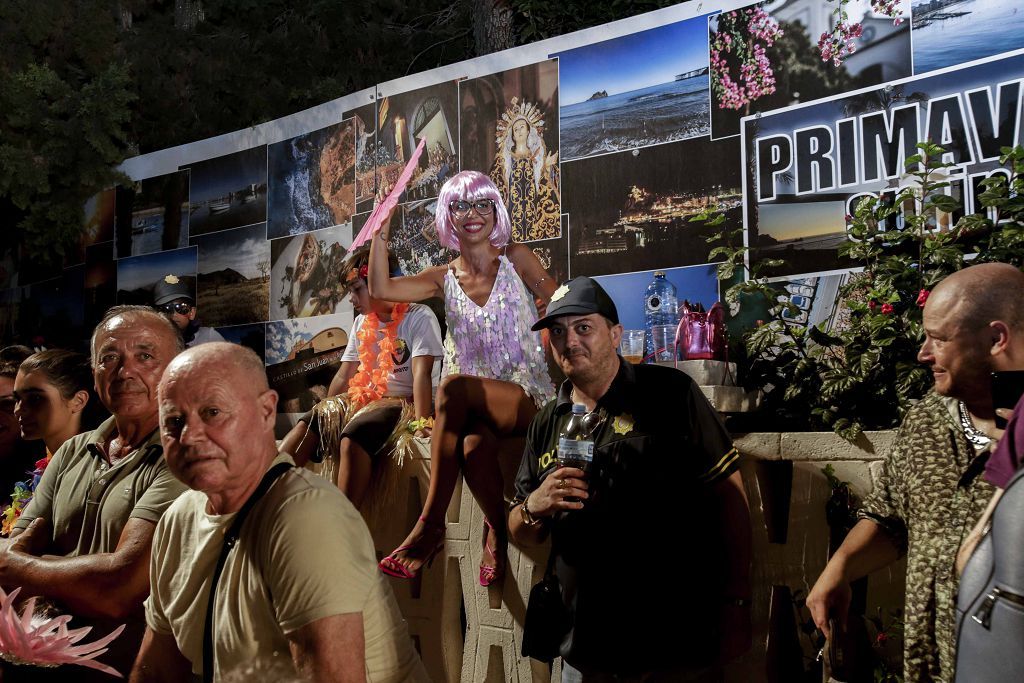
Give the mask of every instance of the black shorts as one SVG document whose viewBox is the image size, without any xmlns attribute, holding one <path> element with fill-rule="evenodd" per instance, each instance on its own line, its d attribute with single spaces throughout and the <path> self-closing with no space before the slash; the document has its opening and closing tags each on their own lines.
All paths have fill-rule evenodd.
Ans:
<svg viewBox="0 0 1024 683">
<path fill-rule="evenodd" d="M 364 411 L 348 422 L 342 431 L 342 437 L 347 437 L 351 439 L 368 453 L 373 458 L 386 449 L 388 439 L 393 432 L 403 412 L 403 402 L 396 401 L 372 410 Z"/>
</svg>

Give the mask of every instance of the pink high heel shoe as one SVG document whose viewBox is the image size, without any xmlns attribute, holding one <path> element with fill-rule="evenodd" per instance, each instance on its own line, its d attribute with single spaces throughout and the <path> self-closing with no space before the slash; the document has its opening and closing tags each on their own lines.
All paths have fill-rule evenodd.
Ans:
<svg viewBox="0 0 1024 683">
<path fill-rule="evenodd" d="M 419 546 L 415 543 L 404 545 L 398 548 L 379 562 L 378 567 L 386 575 L 402 579 L 413 579 L 419 574 L 419 570 L 425 566 L 429 568 L 438 552 L 444 548 L 445 544 L 444 534 L 445 530 L 444 525 L 438 525 L 431 522 L 421 515 L 418 519 L 424 523 L 424 529 L 420 539 L 426 538 L 431 532 L 439 535 L 436 545 L 424 556 L 419 566 L 414 570 L 408 568 L 399 561 L 398 554 L 411 550 L 418 550 Z"/>
<path fill-rule="evenodd" d="M 495 530 L 489 521 L 485 519 L 484 538 L 484 548 L 494 562 L 496 566 L 491 566 L 481 565 L 479 568 L 479 585 L 486 587 L 498 582 L 503 578 L 505 567 L 504 558 L 500 563 L 494 550 L 487 544 L 488 530 Z"/>
</svg>

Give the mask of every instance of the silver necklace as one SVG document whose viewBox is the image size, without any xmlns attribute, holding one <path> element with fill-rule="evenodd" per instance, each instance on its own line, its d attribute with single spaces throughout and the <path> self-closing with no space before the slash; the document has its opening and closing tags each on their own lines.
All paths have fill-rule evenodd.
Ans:
<svg viewBox="0 0 1024 683">
<path fill-rule="evenodd" d="M 974 426 L 969 413 L 964 402 L 958 401 L 958 410 L 962 429 L 967 439 L 976 446 L 981 447 L 988 446 L 991 442 L 991 438 L 979 430 Z"/>
</svg>

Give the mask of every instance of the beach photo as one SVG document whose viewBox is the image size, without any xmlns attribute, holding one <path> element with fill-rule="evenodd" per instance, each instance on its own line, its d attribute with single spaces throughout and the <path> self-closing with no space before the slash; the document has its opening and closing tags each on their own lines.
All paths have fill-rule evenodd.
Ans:
<svg viewBox="0 0 1024 683">
<path fill-rule="evenodd" d="M 499 190 L 508 210 L 512 226 L 512 240 L 518 242 L 555 238 L 560 235 L 560 200 L 558 102 L 558 60 L 553 59 L 523 67 L 464 81 L 459 84 L 461 168 L 467 170 L 476 170 L 489 175 Z"/>
<path fill-rule="evenodd" d="M 267 235 L 268 240 L 349 223 L 355 211 L 355 146 L 353 120 L 348 120 L 268 146 L 268 172 L 270 189 L 268 202 Z"/>
<path fill-rule="evenodd" d="M 705 135 L 709 130 L 707 20 L 702 16 L 559 53 L 561 111 L 560 116 L 561 156 L 565 160 Z"/>
<path fill-rule="evenodd" d="M 708 17 L 712 137 L 717 138 L 738 134 L 742 117 L 910 76 L 912 72 L 911 44 L 908 0 L 897 0 L 892 15 L 878 14 L 869 0 L 851 0 L 843 5 L 846 21 L 838 25 L 832 6 L 815 0 L 795 0 L 791 2 L 763 2 Z M 846 30 L 860 34 L 839 42 L 852 45 L 851 51 L 833 49 L 833 42 Z"/>
<path fill-rule="evenodd" d="M 206 326 L 215 327 L 260 322 L 267 319 L 269 310 L 269 293 L 271 254 L 270 244 L 265 238 L 265 224 L 261 224 L 221 232 L 192 239 L 192 243 L 198 248 L 197 307 Z"/>
<path fill-rule="evenodd" d="M 189 231 L 190 237 L 265 222 L 267 213 L 267 146 L 260 146 L 254 148 L 191 164 L 186 167 L 190 170 L 190 214 Z"/>
<path fill-rule="evenodd" d="M 912 8 L 914 74 L 919 74 L 1024 47 L 1024 6 L 999 0 L 914 0 Z"/>
<path fill-rule="evenodd" d="M 569 216 L 570 269 L 572 276 L 612 274 L 707 263 L 710 248 L 705 238 L 725 228 L 740 226 L 742 217 L 741 171 L 737 165 L 720 163 L 722 159 L 736 158 L 740 155 L 738 138 L 712 141 L 707 138 L 697 138 L 578 160 L 562 164 L 566 200 L 563 207 Z M 725 223 L 716 227 L 689 220 L 704 211 L 722 211 L 725 215 Z"/>
<path fill-rule="evenodd" d="M 189 172 L 185 170 L 142 180 L 120 189 L 121 193 L 117 200 L 117 214 L 115 224 L 116 255 L 118 259 L 188 246 L 189 206 Z"/>
<path fill-rule="evenodd" d="M 341 270 L 352 236 L 350 226 L 337 226 L 327 229 L 271 241 L 270 321 L 330 314 L 349 306 L 342 286 L 345 274 Z"/>
<path fill-rule="evenodd" d="M 197 271 L 197 247 L 188 247 L 130 258 L 117 259 L 117 285 L 116 304 L 130 304 L 151 305 L 153 301 L 153 285 L 168 276 L 181 279 L 190 285 L 194 294 L 195 288 L 195 278 Z"/>
<path fill-rule="evenodd" d="M 314 318 L 271 322 L 266 325 L 266 348 L 265 359 L 270 387 L 279 393 L 278 413 L 302 413 L 308 411 L 319 401 L 326 397 L 328 388 L 340 364 L 340 358 L 348 342 L 348 333 L 353 319 L 351 313 L 321 316 Z"/>
<path fill-rule="evenodd" d="M 390 186 L 396 181 L 421 140 L 426 140 L 425 147 L 401 200 L 405 201 L 420 200 L 437 196 L 440 188 L 447 179 L 459 171 L 458 138 L 458 88 L 456 80 L 386 97 L 378 101 L 377 118 L 379 125 L 373 151 L 379 183 Z"/>
</svg>

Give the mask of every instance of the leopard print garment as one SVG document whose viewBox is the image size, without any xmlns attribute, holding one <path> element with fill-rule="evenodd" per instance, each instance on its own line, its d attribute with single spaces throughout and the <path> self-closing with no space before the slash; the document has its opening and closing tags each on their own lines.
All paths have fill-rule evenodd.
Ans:
<svg viewBox="0 0 1024 683">
<path fill-rule="evenodd" d="M 958 583 L 955 567 L 956 551 L 984 511 L 995 489 L 981 477 L 987 455 L 978 455 L 950 414 L 949 399 L 930 393 L 909 411 L 900 428 L 895 442 L 885 461 L 882 474 L 874 490 L 864 502 L 859 515 L 882 525 L 907 554 L 904 648 L 904 673 L 906 683 L 952 682 L 954 667 L 956 590 Z"/>
</svg>

